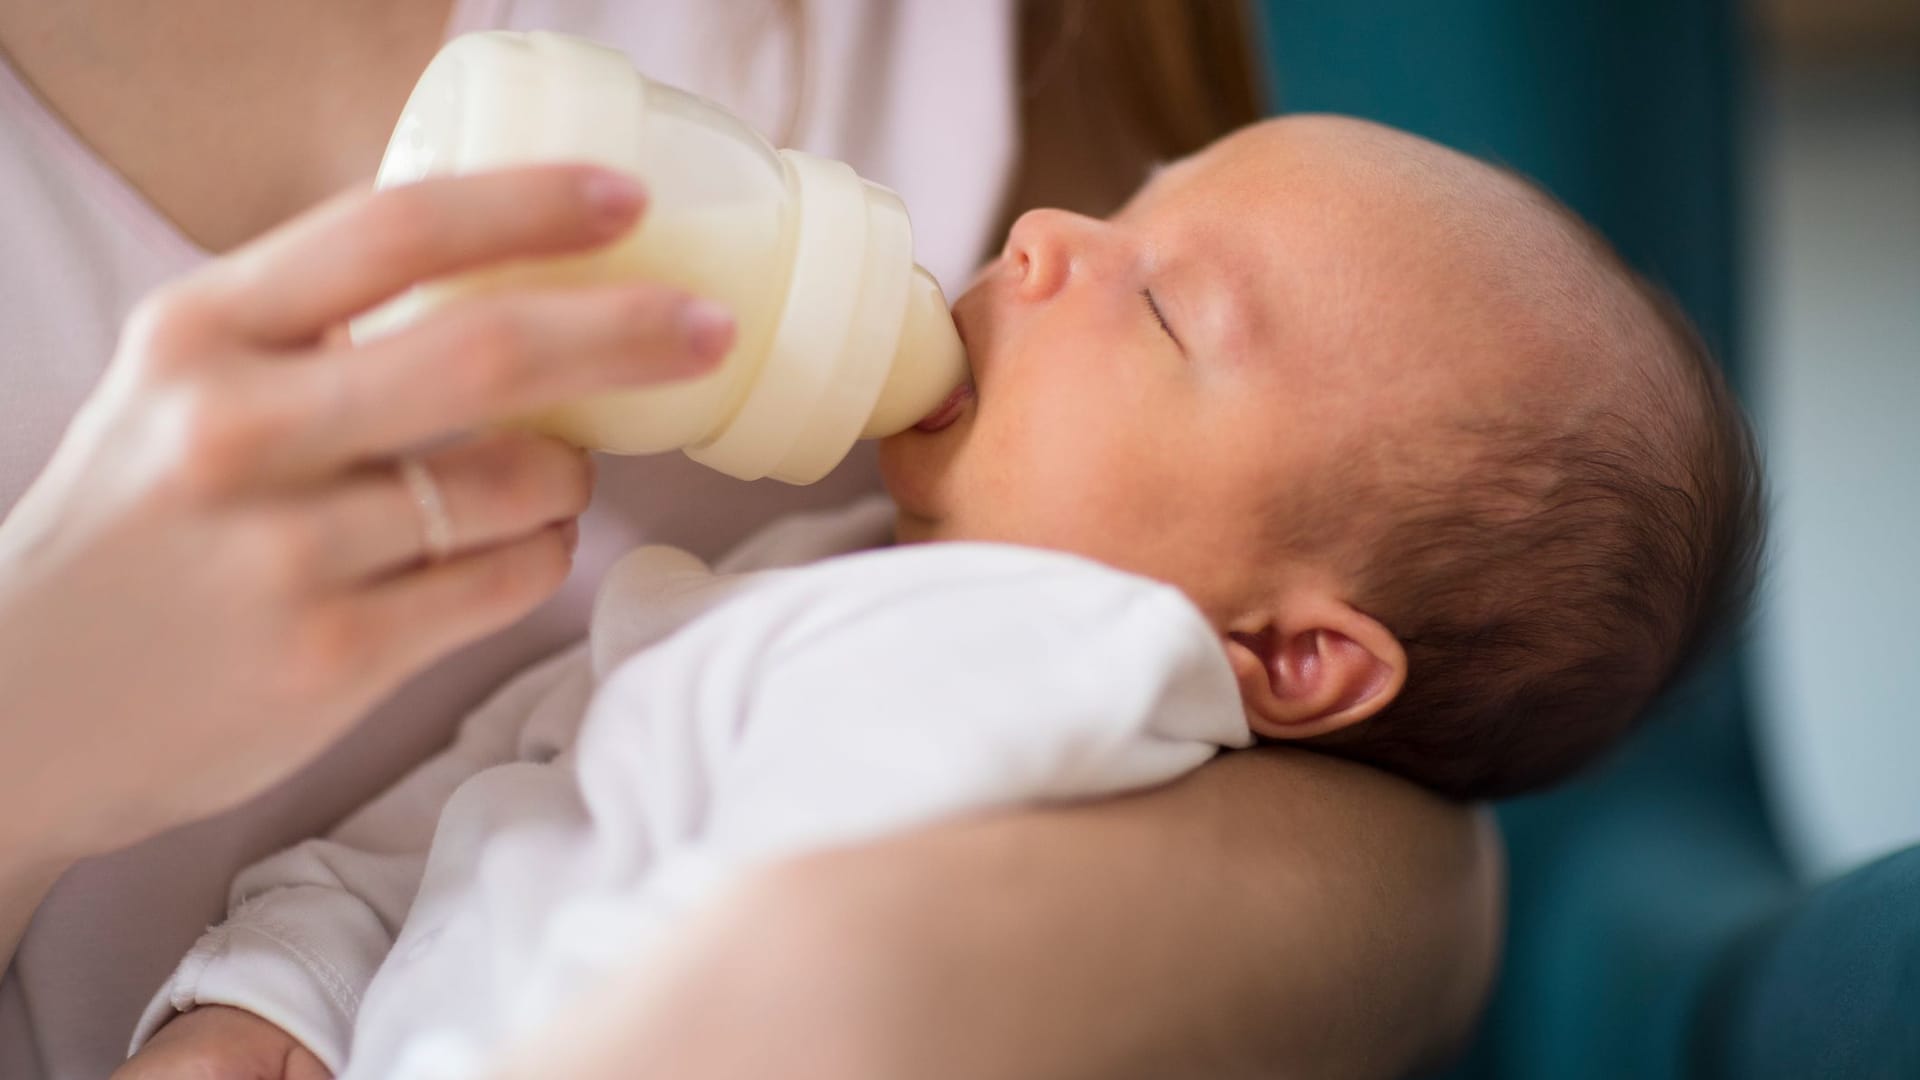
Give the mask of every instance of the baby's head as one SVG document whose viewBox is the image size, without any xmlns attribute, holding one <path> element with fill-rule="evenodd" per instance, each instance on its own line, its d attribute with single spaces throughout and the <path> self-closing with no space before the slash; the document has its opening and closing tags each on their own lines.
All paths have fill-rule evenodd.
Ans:
<svg viewBox="0 0 1920 1080">
<path fill-rule="evenodd" d="M 945 428 L 901 434 L 882 445 L 883 474 L 900 507 L 901 540 L 986 539 L 1068 550 L 1181 587 L 1219 632 L 1255 732 L 1374 762 L 1456 796 L 1499 796 L 1554 781 L 1613 741 L 1749 590 L 1759 541 L 1759 481 L 1750 436 L 1736 404 L 1683 318 L 1629 271 L 1591 230 L 1525 181 L 1405 133 L 1339 117 L 1293 117 L 1254 126 L 1163 170 L 1108 222 L 1037 210 L 1016 223 L 1002 255 L 955 306 L 974 369 L 976 395 Z"/>
</svg>

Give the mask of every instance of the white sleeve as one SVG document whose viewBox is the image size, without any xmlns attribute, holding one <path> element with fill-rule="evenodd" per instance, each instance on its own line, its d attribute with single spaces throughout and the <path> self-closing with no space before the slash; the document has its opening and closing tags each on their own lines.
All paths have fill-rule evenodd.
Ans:
<svg viewBox="0 0 1920 1080">
<path fill-rule="evenodd" d="M 1164 783 L 1202 764 L 1221 748 L 1250 742 L 1236 683 L 1214 630 L 1177 590 L 1068 556 L 986 545 L 940 545 L 938 550 L 862 557 L 879 572 L 826 574 L 794 606 L 798 613 L 756 653 L 751 687 L 723 710 L 726 750 L 709 756 L 710 807 L 698 826 L 665 847 L 645 887 L 644 911 L 663 915 L 682 907 L 750 862 L 851 842 L 949 817 L 1036 802 L 1096 797 Z M 596 731 L 591 720 L 580 747 L 584 784 L 604 798 L 614 785 L 594 783 Z M 631 668 L 636 689 L 667 682 Z M 602 693 L 619 694 L 618 674 Z"/>
<path fill-rule="evenodd" d="M 228 919 L 200 939 L 153 998 L 137 1026 L 129 1052 L 136 1052 L 172 1015 L 204 1004 L 230 1005 L 255 1013 L 293 1035 L 336 1074 L 343 1066 L 361 996 L 387 954 L 415 896 L 442 807 L 458 786 L 477 773 L 525 754 L 531 732 L 565 725 L 567 709 L 577 718 L 592 690 L 592 674 L 584 645 L 558 655 L 515 678 L 465 720 L 454 742 L 345 820 L 325 838 L 305 842 L 245 869 L 230 886 Z"/>
</svg>

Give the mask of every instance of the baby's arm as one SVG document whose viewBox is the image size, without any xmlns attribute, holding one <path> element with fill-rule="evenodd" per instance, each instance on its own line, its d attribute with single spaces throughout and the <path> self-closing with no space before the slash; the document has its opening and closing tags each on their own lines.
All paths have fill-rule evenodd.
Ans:
<svg viewBox="0 0 1920 1080">
<path fill-rule="evenodd" d="M 136 1053 L 177 1015 L 203 1006 L 220 1005 L 245 1010 L 284 1031 L 334 1073 L 343 1066 L 359 1000 L 392 945 L 416 893 L 442 805 L 462 782 L 487 768 L 516 759 L 527 728 L 552 710 L 572 709 L 577 716 L 591 690 L 591 672 L 583 646 L 526 671 L 466 719 L 454 743 L 352 815 L 325 838 L 305 842 L 243 870 L 230 887 L 228 920 L 203 936 L 152 1000 L 134 1035 L 130 1052 Z M 231 1040 L 210 1024 L 203 1051 L 213 1057 L 233 1051 Z M 174 1044 L 166 1052 L 169 1061 L 192 1059 L 198 1050 Z"/>
</svg>

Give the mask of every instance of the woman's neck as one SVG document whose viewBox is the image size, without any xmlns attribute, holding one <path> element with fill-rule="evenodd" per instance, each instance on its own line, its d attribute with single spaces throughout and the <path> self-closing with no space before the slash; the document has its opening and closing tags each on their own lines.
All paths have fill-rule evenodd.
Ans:
<svg viewBox="0 0 1920 1080">
<path fill-rule="evenodd" d="M 252 0 L 171 0 L 164 4 L 128 4 L 105 0 L 0 0 L 0 50 L 60 119 L 189 238 L 212 251 L 233 247 L 341 188 L 370 177 L 407 91 L 443 36 L 453 0 Z"/>
</svg>

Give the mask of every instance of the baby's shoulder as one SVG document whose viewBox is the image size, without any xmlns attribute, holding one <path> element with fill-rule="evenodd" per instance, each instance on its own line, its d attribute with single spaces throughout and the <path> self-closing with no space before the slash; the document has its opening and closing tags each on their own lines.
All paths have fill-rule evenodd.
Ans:
<svg viewBox="0 0 1920 1080">
<path fill-rule="evenodd" d="M 949 584 L 987 588 L 1026 585 L 1090 586 L 1119 591 L 1159 591 L 1169 589 L 1166 585 L 1077 554 L 1050 549 L 1004 543 L 973 541 L 943 541 L 900 545 L 850 553 L 823 559 L 789 572 L 816 575 L 823 579 L 899 584 L 916 581 L 930 585 Z"/>
<path fill-rule="evenodd" d="M 1202 617 L 1179 589 L 1072 553 L 1008 544 L 976 542 L 937 542 L 899 546 L 838 556 L 793 569 L 765 573 L 765 588 L 788 594 L 793 605 L 826 622 L 882 621 L 906 624 L 964 619 L 989 625 L 1011 621 L 1116 629 L 1143 620 L 1212 637 Z"/>
<path fill-rule="evenodd" d="M 595 613 L 595 668 L 603 676 L 628 656 L 663 649 L 675 654 L 789 656 L 839 637 L 908 648 L 939 642 L 968 650 L 1082 643 L 1111 650 L 1204 650 L 1216 637 L 1200 612 L 1175 587 L 1070 553 L 999 543 L 941 542 L 897 546 L 837 555 L 802 565 L 718 574 L 686 553 L 667 548 L 641 549 L 624 559 L 603 587 Z"/>
</svg>

